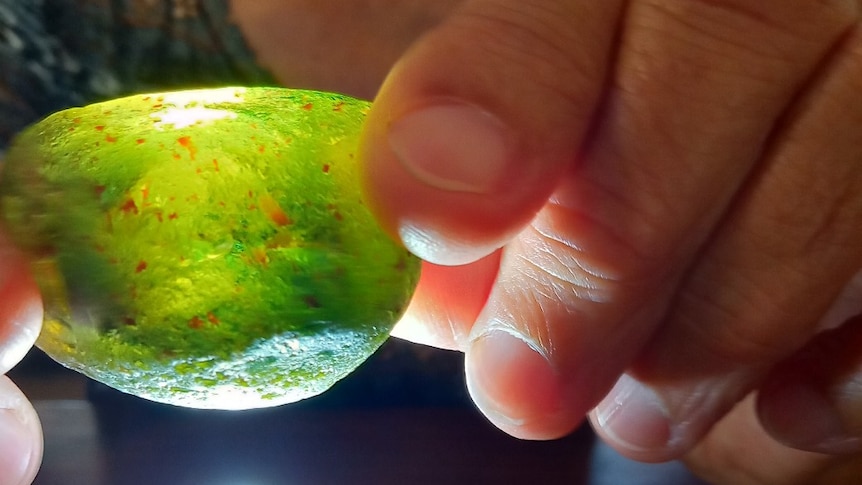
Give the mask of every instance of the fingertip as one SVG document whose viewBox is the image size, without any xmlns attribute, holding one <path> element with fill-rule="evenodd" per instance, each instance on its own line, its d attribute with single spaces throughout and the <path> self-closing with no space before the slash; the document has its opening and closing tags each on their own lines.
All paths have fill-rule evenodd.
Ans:
<svg viewBox="0 0 862 485">
<path fill-rule="evenodd" d="M 591 413 L 591 421 L 595 430 L 607 443 L 625 456 L 644 461 L 661 461 L 666 459 L 667 450 L 672 446 L 672 430 L 667 410 L 655 392 L 629 375 L 623 374 L 608 394 Z"/>
<path fill-rule="evenodd" d="M 366 199 L 383 227 L 422 259 L 439 264 L 454 265 L 474 261 L 503 246 L 526 225 L 547 200 L 565 170 L 573 164 L 601 96 L 619 2 L 602 2 L 582 8 L 547 0 L 524 2 L 497 0 L 489 2 L 469 1 L 416 43 L 396 64 L 384 83 L 366 119 L 359 152 Z M 546 60 L 559 58 L 562 50 L 566 61 L 547 64 Z M 589 41 L 596 49 L 582 49 L 580 41 Z"/>
<path fill-rule="evenodd" d="M 542 440 L 559 438 L 573 431 L 584 418 L 568 412 L 564 397 L 564 385 L 562 379 L 545 356 L 521 337 L 502 330 L 492 330 L 473 341 L 466 354 L 466 372 L 468 388 L 477 406 L 493 424 L 510 435 L 523 439 Z"/>
<path fill-rule="evenodd" d="M 7 378 L 4 376 L 0 378 L 0 485 L 23 485 L 30 484 L 34 480 L 39 468 L 43 451 L 42 431 L 37 414 L 26 398 L 16 386 Z"/>
<path fill-rule="evenodd" d="M 757 408 L 758 417 L 764 428 L 773 438 L 788 446 L 807 451 L 831 454 L 846 454 L 862 452 L 862 355 L 858 350 L 862 345 L 862 316 L 857 316 L 836 329 L 822 333 L 797 354 L 774 369 L 763 384 L 758 395 Z"/>
<path fill-rule="evenodd" d="M 418 107 L 386 109 L 389 104 L 411 104 L 413 100 L 393 100 L 393 95 L 377 101 L 368 118 L 360 149 L 363 172 L 363 184 L 370 207 L 386 230 L 401 241 L 412 252 L 426 261 L 443 265 L 461 265 L 476 261 L 502 247 L 537 210 L 550 191 L 550 181 L 525 173 L 536 171 L 519 147 L 517 131 L 506 126 L 494 115 L 480 107 L 465 102 L 448 99 L 421 100 Z"/>
<path fill-rule="evenodd" d="M 820 453 L 837 454 L 849 454 L 862 450 L 862 436 L 852 430 L 829 396 L 815 387 L 799 382 L 785 382 L 771 387 L 761 394 L 758 404 L 758 415 L 765 430 L 778 441 L 794 448 Z"/>
</svg>

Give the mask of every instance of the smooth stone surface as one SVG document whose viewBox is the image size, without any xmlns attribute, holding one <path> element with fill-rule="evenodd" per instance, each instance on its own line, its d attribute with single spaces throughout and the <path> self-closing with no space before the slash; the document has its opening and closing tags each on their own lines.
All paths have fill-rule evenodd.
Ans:
<svg viewBox="0 0 862 485">
<path fill-rule="evenodd" d="M 0 214 L 9 233 L 32 257 L 32 267 L 45 299 L 46 321 L 37 345 L 59 362 L 119 390 L 157 401 L 191 407 L 237 409 L 278 405 L 319 394 L 355 368 L 382 344 L 409 300 L 418 278 L 419 262 L 380 230 L 363 203 L 358 187 L 354 152 L 368 103 L 334 94 L 273 88 L 226 88 L 134 96 L 59 112 L 24 131 L 12 144 L 0 182 Z"/>
</svg>

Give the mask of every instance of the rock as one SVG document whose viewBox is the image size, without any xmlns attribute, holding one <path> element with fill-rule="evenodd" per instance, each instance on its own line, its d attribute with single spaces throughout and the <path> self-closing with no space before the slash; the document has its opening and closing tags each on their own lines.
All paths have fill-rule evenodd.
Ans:
<svg viewBox="0 0 862 485">
<path fill-rule="evenodd" d="M 156 401 L 189 407 L 235 409 L 280 405 L 321 393 L 354 369 L 381 345 L 408 302 L 418 279 L 419 261 L 381 231 L 363 203 L 357 180 L 356 143 L 368 103 L 334 94 L 273 88 L 225 88 L 134 96 L 59 112 L 25 130 L 12 144 L 0 183 L 0 215 L 12 238 L 32 257 L 33 271 L 45 299 L 46 321 L 37 345 L 57 361 L 117 389 Z"/>
</svg>

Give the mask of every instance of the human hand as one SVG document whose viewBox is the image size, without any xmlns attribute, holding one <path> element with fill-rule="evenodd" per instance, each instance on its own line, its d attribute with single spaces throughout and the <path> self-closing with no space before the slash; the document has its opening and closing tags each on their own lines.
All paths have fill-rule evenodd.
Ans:
<svg viewBox="0 0 862 485">
<path fill-rule="evenodd" d="M 10 243 L 4 235 L 0 232 L 0 373 L 5 373 L 17 364 L 33 345 L 39 333 L 42 320 L 42 306 L 38 291 L 30 275 L 24 258 Z M 2 374 L 0 378 L 0 485 L 24 485 L 32 482 L 41 463 L 42 451 L 42 439 L 41 428 L 37 414 L 27 399 L 9 378 Z"/>
<path fill-rule="evenodd" d="M 641 0 L 637 1 L 471 0 L 411 48 L 390 73 L 369 116 L 363 152 L 369 201 L 386 228 L 429 264 L 399 332 L 415 340 L 465 351 L 468 384 L 475 402 L 493 423 L 514 436 L 532 439 L 558 438 L 578 425 L 586 412 L 600 435 L 625 456 L 656 462 L 687 455 L 694 469 L 718 482 L 804 483 L 829 467 L 858 462 L 862 436 L 862 324 L 845 321 L 862 312 L 859 287 L 844 295 L 844 314 L 831 316 L 837 331 L 820 335 L 824 316 L 862 266 L 862 37 L 859 1 Z"/>
</svg>

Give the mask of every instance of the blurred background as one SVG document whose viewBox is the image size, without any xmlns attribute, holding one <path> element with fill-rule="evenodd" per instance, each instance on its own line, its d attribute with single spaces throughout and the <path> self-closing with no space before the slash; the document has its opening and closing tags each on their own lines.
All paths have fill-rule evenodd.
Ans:
<svg viewBox="0 0 862 485">
<path fill-rule="evenodd" d="M 556 442 L 527 442 L 511 438 L 488 424 L 471 403 L 464 384 L 462 355 L 392 339 L 355 373 L 318 398 L 272 409 L 237 412 L 189 410 L 151 403 L 108 389 L 58 365 L 35 348 L 9 375 L 33 401 L 44 426 L 45 454 L 37 485 L 123 485 L 146 484 L 184 485 L 365 484 L 497 484 L 682 485 L 699 483 L 678 463 L 647 465 L 626 460 L 596 440 L 587 426 Z M 0 150 L 23 127 L 56 110 L 136 92 L 206 86 L 283 84 L 292 87 L 335 91 L 370 99 L 393 62 L 423 32 L 440 21 L 462 0 L 353 0 L 344 3 L 313 0 L 83 0 L 0 0 Z"/>
</svg>

